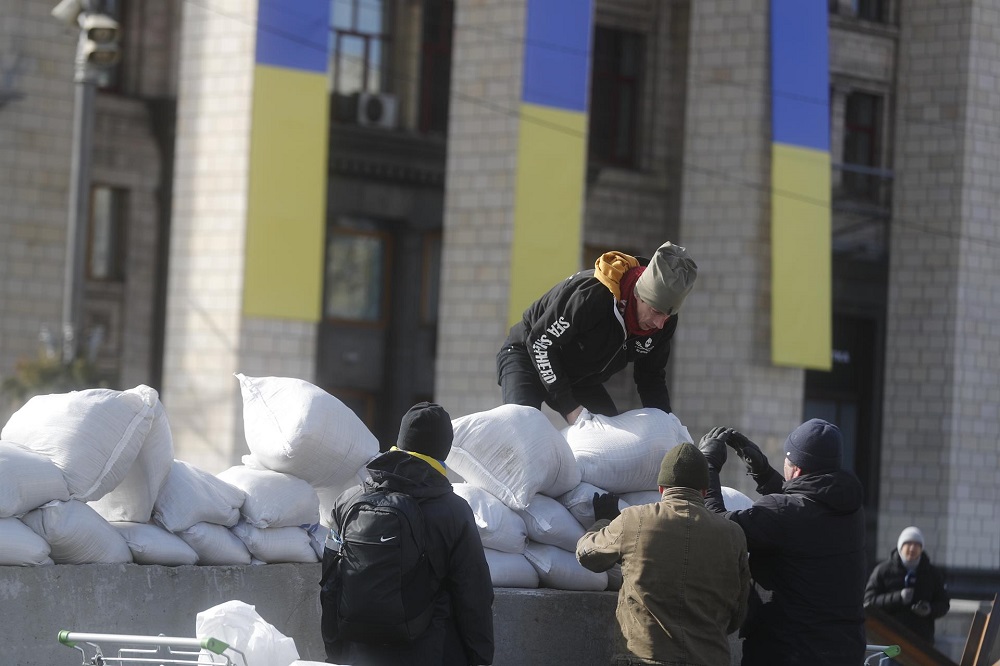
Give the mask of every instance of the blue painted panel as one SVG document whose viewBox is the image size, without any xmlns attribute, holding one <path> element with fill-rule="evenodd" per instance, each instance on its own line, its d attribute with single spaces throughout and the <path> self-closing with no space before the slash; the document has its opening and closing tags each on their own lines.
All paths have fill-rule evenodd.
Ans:
<svg viewBox="0 0 1000 666">
<path fill-rule="evenodd" d="M 326 0 L 260 0 L 258 8 L 256 62 L 260 64 L 318 73 L 326 73 L 328 65 L 330 1 Z"/>
<path fill-rule="evenodd" d="M 774 142 L 829 151 L 829 88 L 828 15 L 827 0 L 771 0 L 771 11 L 772 133 Z"/>
<path fill-rule="evenodd" d="M 528 0 L 526 21 L 522 102 L 581 112 L 586 112 L 590 64 L 590 48 L 592 36 L 592 0 Z"/>
</svg>

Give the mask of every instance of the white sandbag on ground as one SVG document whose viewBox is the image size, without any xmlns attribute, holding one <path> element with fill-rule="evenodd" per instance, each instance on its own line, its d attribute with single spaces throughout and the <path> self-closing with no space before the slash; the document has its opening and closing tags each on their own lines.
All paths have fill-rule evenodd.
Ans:
<svg viewBox="0 0 1000 666">
<path fill-rule="evenodd" d="M 455 434 L 452 448 L 447 460 L 447 465 L 471 484 L 482 488 L 514 509 L 524 509 L 537 492 L 544 491 L 557 495 L 574 487 L 570 484 L 559 493 L 554 491 L 576 476 L 571 471 L 561 471 L 563 461 L 561 436 L 545 415 L 534 408 L 516 405 L 504 405 L 488 411 L 471 414 L 452 420 Z"/>
<path fill-rule="evenodd" d="M 133 561 L 130 549 L 121 534 L 85 503 L 75 500 L 62 502 L 51 502 L 28 513 L 22 518 L 23 522 L 48 543 L 51 549 L 50 556 L 56 564 L 113 563 L 129 563 Z"/>
<path fill-rule="evenodd" d="M 299 562 L 317 562 L 318 558 L 310 542 L 311 536 L 307 530 L 299 527 L 282 527 L 262 529 L 256 528 L 241 519 L 231 530 L 246 546 L 252 556 L 266 563 Z"/>
<path fill-rule="evenodd" d="M 246 498 L 244 491 L 207 472 L 203 471 L 184 461 L 174 460 L 167 478 L 154 505 L 153 520 L 169 531 L 176 533 L 200 522 L 207 522 L 232 527 L 239 520 L 240 510 Z"/>
<path fill-rule="evenodd" d="M 585 530 L 574 516 L 558 501 L 543 495 L 536 495 L 526 509 L 518 512 L 525 522 L 529 539 L 539 543 L 553 545 L 564 550 L 575 552 L 577 542 L 585 534 Z"/>
<path fill-rule="evenodd" d="M 53 500 L 64 501 L 69 499 L 69 491 L 64 477 L 60 469 L 51 461 L 44 456 L 7 441 L 0 441 L 0 519 L 20 515 Z"/>
<path fill-rule="evenodd" d="M 129 522 L 114 522 L 110 524 L 124 537 L 135 563 L 140 564 L 171 566 L 193 565 L 198 562 L 198 555 L 184 540 L 160 527 L 152 524 Z"/>
<path fill-rule="evenodd" d="M 306 481 L 315 487 L 339 485 L 352 478 L 360 467 L 379 452 L 378 441 L 351 409 L 329 393 L 303 380 L 283 377 L 250 377 L 237 373 L 243 397 L 243 417 L 247 443 L 255 458 L 268 469 L 288 473 Z"/>
<path fill-rule="evenodd" d="M 520 588 L 537 588 L 539 584 L 538 574 L 533 565 L 527 560 L 523 554 L 498 551 L 490 548 L 485 548 L 484 550 L 489 568 L 493 587 Z"/>
<path fill-rule="evenodd" d="M 602 494 L 608 491 L 583 481 L 574 489 L 556 498 L 577 520 L 585 529 L 589 529 L 595 521 L 593 506 L 593 497 L 595 493 Z M 619 511 L 629 505 L 620 498 L 619 505 Z"/>
<path fill-rule="evenodd" d="M 141 385 L 126 391 L 93 389 L 33 397 L 12 416 L 0 434 L 1 439 L 19 444 L 50 459 L 63 473 L 72 499 L 87 501 L 98 499 L 120 484 L 133 463 L 151 428 L 154 407 L 158 399 L 157 391 L 147 386 Z"/>
<path fill-rule="evenodd" d="M 245 544 L 228 528 L 214 523 L 199 522 L 184 530 L 179 531 L 176 535 L 180 538 L 198 554 L 198 565 L 243 565 L 251 563 L 251 555 Z"/>
<path fill-rule="evenodd" d="M 666 452 L 681 442 L 692 442 L 688 429 L 675 416 L 654 408 L 646 408 L 629 411 L 614 417 L 595 415 L 582 419 L 562 431 L 580 465 L 583 481 L 616 493 L 655 489 L 661 462 Z"/>
<path fill-rule="evenodd" d="M 508 553 L 523 554 L 527 541 L 527 528 L 524 520 L 519 514 L 483 489 L 467 483 L 454 483 L 452 486 L 455 493 L 464 499 L 472 508 L 479 534 L 484 548 Z"/>
<path fill-rule="evenodd" d="M 728 511 L 742 510 L 751 508 L 753 505 L 753 500 L 746 495 L 739 491 L 730 487 L 722 486 L 721 489 L 725 506 Z"/>
<path fill-rule="evenodd" d="M 2 517 L 0 521 L 0 566 L 31 566 L 50 565 L 55 562 L 49 557 L 50 546 L 44 539 L 23 523 L 16 518 Z"/>
<path fill-rule="evenodd" d="M 608 576 L 606 572 L 595 573 L 583 567 L 577 560 L 574 552 L 569 552 L 551 545 L 540 544 L 529 541 L 524 556 L 536 570 L 541 586 L 553 589 L 587 591 L 604 591 L 608 585 Z"/>
<path fill-rule="evenodd" d="M 230 468 L 218 474 L 218 478 L 246 492 L 246 499 L 241 509 L 242 516 L 254 527 L 262 528 L 296 526 L 319 523 L 319 501 L 316 492 L 308 482 L 289 474 L 268 470 L 259 470 L 240 465 Z"/>
<path fill-rule="evenodd" d="M 174 458 L 172 434 L 164 407 L 157 399 L 154 409 L 151 427 L 133 463 L 121 483 L 100 499 L 89 502 L 90 506 L 108 521 L 146 523 L 150 520 L 155 502 L 169 473 Z"/>
</svg>

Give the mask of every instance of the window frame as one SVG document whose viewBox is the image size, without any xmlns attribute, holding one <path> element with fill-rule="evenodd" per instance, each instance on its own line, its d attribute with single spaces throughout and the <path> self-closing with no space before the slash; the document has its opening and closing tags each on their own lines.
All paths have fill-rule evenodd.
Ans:
<svg viewBox="0 0 1000 666">
<path fill-rule="evenodd" d="M 639 31 L 598 24 L 594 28 L 594 43 L 592 54 L 590 85 L 589 120 L 587 150 L 588 161 L 596 165 L 638 170 L 640 164 L 639 129 L 642 118 L 643 97 L 646 72 L 647 35 Z M 601 128 L 593 122 L 595 101 L 605 90 L 606 86 L 610 87 L 609 114 L 609 126 Z M 621 125 L 620 103 L 625 89 L 632 93 L 632 103 L 627 130 L 626 146 L 623 151 L 618 141 Z M 620 53 L 625 36 L 634 37 L 636 70 L 634 74 L 623 74 L 621 63 L 627 59 Z M 601 66 L 607 64 L 607 58 L 598 54 L 598 41 L 602 34 L 614 37 L 615 67 L 606 69 Z M 609 136 L 607 152 L 598 152 L 594 138 L 596 131 L 606 132 Z"/>
<path fill-rule="evenodd" d="M 322 314 L 324 321 L 339 325 L 378 329 L 388 327 L 391 297 L 392 235 L 385 231 L 337 226 L 328 230 L 324 251 L 324 276 Z M 382 242 L 383 256 L 382 263 L 380 293 L 377 318 L 372 319 L 357 319 L 328 314 L 330 252 L 332 238 L 337 235 L 377 238 Z"/>
<path fill-rule="evenodd" d="M 331 35 L 330 56 L 331 61 L 330 72 L 330 90 L 334 95 L 349 96 L 361 93 L 373 93 L 390 92 L 392 87 L 388 83 L 389 56 L 392 42 L 391 32 L 393 3 L 388 0 L 333 0 L 333 3 L 342 2 L 350 4 L 351 28 L 338 27 L 334 23 L 335 12 L 331 10 L 329 30 Z M 361 84 L 358 90 L 344 91 L 340 89 L 341 67 L 341 41 L 344 37 L 362 40 L 364 44 L 361 68 Z M 377 2 L 382 9 L 381 16 L 382 27 L 380 32 L 369 32 L 359 28 L 360 6 L 364 4 L 370 5 Z M 371 58 L 371 47 L 373 42 L 377 42 L 381 45 L 380 58 L 377 64 L 378 78 L 377 85 L 373 85 L 371 78 L 372 65 Z"/>
</svg>

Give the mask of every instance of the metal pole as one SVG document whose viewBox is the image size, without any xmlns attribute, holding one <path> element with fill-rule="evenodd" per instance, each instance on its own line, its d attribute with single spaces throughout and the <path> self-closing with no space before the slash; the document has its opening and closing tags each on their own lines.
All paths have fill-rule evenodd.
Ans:
<svg viewBox="0 0 1000 666">
<path fill-rule="evenodd" d="M 81 30 L 75 64 L 75 91 L 67 231 L 62 321 L 63 331 L 62 359 L 64 363 L 73 362 L 78 349 L 78 338 L 82 333 L 83 270 L 86 257 L 86 244 L 90 199 L 90 166 L 94 117 L 94 102 L 96 83 L 84 52 L 85 33 Z"/>
</svg>

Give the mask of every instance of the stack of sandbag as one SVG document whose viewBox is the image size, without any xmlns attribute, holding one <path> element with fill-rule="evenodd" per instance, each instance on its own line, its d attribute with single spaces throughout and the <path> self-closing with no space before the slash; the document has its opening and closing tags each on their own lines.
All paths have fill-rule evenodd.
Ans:
<svg viewBox="0 0 1000 666">
<path fill-rule="evenodd" d="M 306 481 L 316 492 L 319 502 L 320 523 L 328 526 L 330 512 L 337 497 L 348 488 L 363 482 L 367 476 L 365 465 L 379 453 L 378 441 L 351 409 L 329 393 L 301 379 L 282 377 L 251 377 L 237 373 L 243 399 L 243 416 L 245 435 L 251 455 L 243 458 L 244 466 L 284 473 Z"/>
<path fill-rule="evenodd" d="M 147 386 L 141 385 L 126 391 L 94 389 L 33 397 L 11 417 L 0 435 L 1 439 L 44 459 L 56 467 L 63 478 L 65 489 L 48 473 L 43 475 L 46 481 L 29 500 L 24 490 L 24 479 L 5 479 L 3 486 L 10 485 L 19 497 L 21 521 L 49 545 L 47 557 L 56 563 L 131 562 L 133 558 L 125 538 L 86 502 L 101 500 L 124 481 L 150 434 L 159 401 L 156 391 Z M 30 463 L 38 466 L 37 458 L 29 461 L 7 448 L 7 458 L 17 464 L 9 470 L 13 476 Z M 18 564 L 48 563 L 35 552 Z M 23 535 L 23 531 L 8 521 L 7 528 Z M 42 487 L 53 496 L 41 501 Z"/>
</svg>

